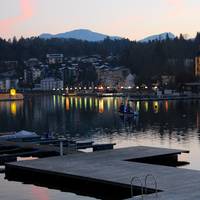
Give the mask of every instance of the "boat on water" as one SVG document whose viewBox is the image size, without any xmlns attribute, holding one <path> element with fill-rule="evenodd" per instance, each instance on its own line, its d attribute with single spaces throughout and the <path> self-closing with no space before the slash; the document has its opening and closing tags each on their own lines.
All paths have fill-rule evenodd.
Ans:
<svg viewBox="0 0 200 200">
<path fill-rule="evenodd" d="M 134 110 L 134 109 L 131 108 L 129 104 L 128 103 L 126 107 L 123 103 L 120 105 L 120 107 L 118 111 L 121 115 L 134 116 L 138 116 L 139 114 L 139 112 Z"/>
<path fill-rule="evenodd" d="M 121 115 L 134 116 L 138 116 L 140 114 L 136 111 L 132 111 L 128 112 L 124 111 L 123 113 L 123 111 L 119 111 L 120 116 Z"/>
<path fill-rule="evenodd" d="M 40 137 L 39 135 L 34 132 L 31 132 L 23 130 L 22 131 L 16 132 L 7 133 L 3 134 L 0 134 L 0 141 L 13 141 L 17 140 L 32 139 L 39 139 Z"/>
</svg>

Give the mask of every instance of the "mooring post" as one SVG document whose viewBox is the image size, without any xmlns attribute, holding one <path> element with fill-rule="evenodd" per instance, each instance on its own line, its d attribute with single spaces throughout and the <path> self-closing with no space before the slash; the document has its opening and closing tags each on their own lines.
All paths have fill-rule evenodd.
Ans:
<svg viewBox="0 0 200 200">
<path fill-rule="evenodd" d="M 65 140 L 65 138 L 61 137 L 60 139 L 59 137 L 60 147 L 60 156 L 63 156 L 64 155 L 63 150 L 63 143 Z"/>
</svg>

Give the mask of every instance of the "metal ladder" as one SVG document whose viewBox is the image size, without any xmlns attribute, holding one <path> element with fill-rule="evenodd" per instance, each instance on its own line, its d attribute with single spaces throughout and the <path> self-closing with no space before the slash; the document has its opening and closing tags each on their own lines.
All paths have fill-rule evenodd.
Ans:
<svg viewBox="0 0 200 200">
<path fill-rule="evenodd" d="M 155 188 L 154 187 L 155 193 L 155 199 L 158 199 L 158 186 L 157 181 L 154 175 L 150 174 L 147 174 L 145 177 L 145 185 L 144 186 L 145 190 L 145 194 L 147 194 L 147 187 L 148 179 L 151 178 L 153 179 Z"/>
<path fill-rule="evenodd" d="M 137 179 L 140 183 L 141 187 L 141 199 L 144 200 L 144 198 L 148 191 L 147 187 L 148 185 L 148 181 L 151 177 L 153 179 L 155 188 L 154 187 L 155 193 L 155 199 L 158 199 L 158 186 L 156 178 L 151 174 L 147 174 L 145 177 L 144 182 L 144 186 L 141 179 L 142 178 L 140 178 L 136 176 L 132 178 L 130 183 L 131 185 L 131 198 L 133 197 L 134 199 L 134 193 L 133 189 L 134 183 Z"/>
<path fill-rule="evenodd" d="M 136 176 L 132 178 L 130 183 L 131 185 L 131 197 L 133 197 L 134 193 L 133 191 L 134 181 L 138 180 L 140 182 L 141 186 L 141 193 L 142 197 L 141 195 L 142 200 L 144 199 L 144 189 L 143 184 L 140 178 Z"/>
</svg>

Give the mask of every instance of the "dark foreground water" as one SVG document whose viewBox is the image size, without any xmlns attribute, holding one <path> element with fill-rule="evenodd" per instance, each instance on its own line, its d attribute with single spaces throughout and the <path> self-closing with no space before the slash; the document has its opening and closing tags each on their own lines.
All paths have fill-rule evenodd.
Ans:
<svg viewBox="0 0 200 200">
<path fill-rule="evenodd" d="M 123 147 L 142 145 L 161 147 L 186 149 L 191 151 L 190 155 L 185 158 L 191 163 L 186 168 L 200 170 L 200 162 L 199 158 L 200 146 L 200 101 L 177 101 L 145 102 L 133 102 L 132 106 L 139 111 L 139 117 L 123 117 L 119 115 L 117 111 L 120 104 L 124 99 L 120 98 L 95 98 L 85 97 L 81 98 L 77 97 L 66 98 L 61 96 L 38 96 L 26 98 L 24 101 L 12 102 L 0 102 L 0 132 L 16 131 L 21 130 L 28 130 L 37 132 L 39 134 L 43 134 L 48 131 L 58 135 L 64 135 L 68 138 L 82 140 L 92 140 L 98 143 L 117 143 L 116 148 Z M 70 193 L 63 193 L 59 191 L 42 188 L 30 185 L 24 185 L 21 183 L 9 182 L 4 179 L 4 173 L 0 177 L 0 199 L 11 200 L 45 200 L 64 199 L 75 200 L 79 199 L 88 200 L 94 198 L 83 197 Z"/>
</svg>

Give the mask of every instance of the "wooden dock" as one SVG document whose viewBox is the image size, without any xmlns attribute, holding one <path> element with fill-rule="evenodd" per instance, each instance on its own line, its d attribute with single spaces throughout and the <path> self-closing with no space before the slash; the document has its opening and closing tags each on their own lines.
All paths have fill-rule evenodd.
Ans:
<svg viewBox="0 0 200 200">
<path fill-rule="evenodd" d="M 12 162 L 17 161 L 17 158 L 20 157 L 35 157 L 42 158 L 46 157 L 59 156 L 60 154 L 60 147 L 55 146 L 48 143 L 46 144 L 48 145 L 36 143 L 17 142 L 9 141 L 2 141 L 4 142 L 0 142 L 0 165 L 4 165 L 7 162 Z M 67 148 L 63 148 L 63 154 L 65 155 L 69 153 L 77 153 L 74 151 L 69 151 L 72 149 Z"/>
<path fill-rule="evenodd" d="M 69 155 L 61 157 L 54 157 L 41 159 L 30 161 L 25 161 L 6 164 L 6 175 L 8 179 L 15 179 L 15 176 L 19 175 L 21 180 L 23 180 L 23 176 L 27 178 L 32 176 L 34 177 L 38 176 L 43 177 L 44 175 L 49 182 L 52 178 L 55 182 L 57 176 L 58 182 L 56 186 L 57 188 L 60 183 L 65 183 L 60 180 L 67 180 L 79 182 L 80 187 L 87 189 L 89 183 L 92 185 L 97 184 L 101 184 L 109 188 L 109 186 L 116 187 L 122 190 L 126 190 L 127 195 L 123 197 L 130 198 L 131 179 L 136 176 L 140 178 L 143 183 L 146 175 L 151 174 L 155 176 L 158 184 L 158 198 L 155 198 L 155 189 L 153 184 L 147 185 L 147 187 L 152 194 L 145 194 L 145 200 L 157 199 L 170 200 L 200 200 L 200 171 L 190 170 L 180 168 L 144 163 L 143 161 L 165 163 L 166 159 L 169 162 L 176 162 L 177 156 L 182 153 L 190 153 L 187 151 L 166 149 L 160 148 L 145 147 L 139 146 L 140 147 L 135 147 L 89 153 Z M 139 182 L 135 182 L 134 185 L 135 189 L 140 190 L 141 186 Z M 101 192 L 103 187 L 99 187 L 99 191 L 95 187 L 95 192 Z M 137 198 L 141 200 L 141 195 Z M 77 192 L 79 188 L 75 188 Z M 136 197 L 131 199 L 137 199 Z M 141 160 L 142 162 L 137 162 Z"/>
</svg>

